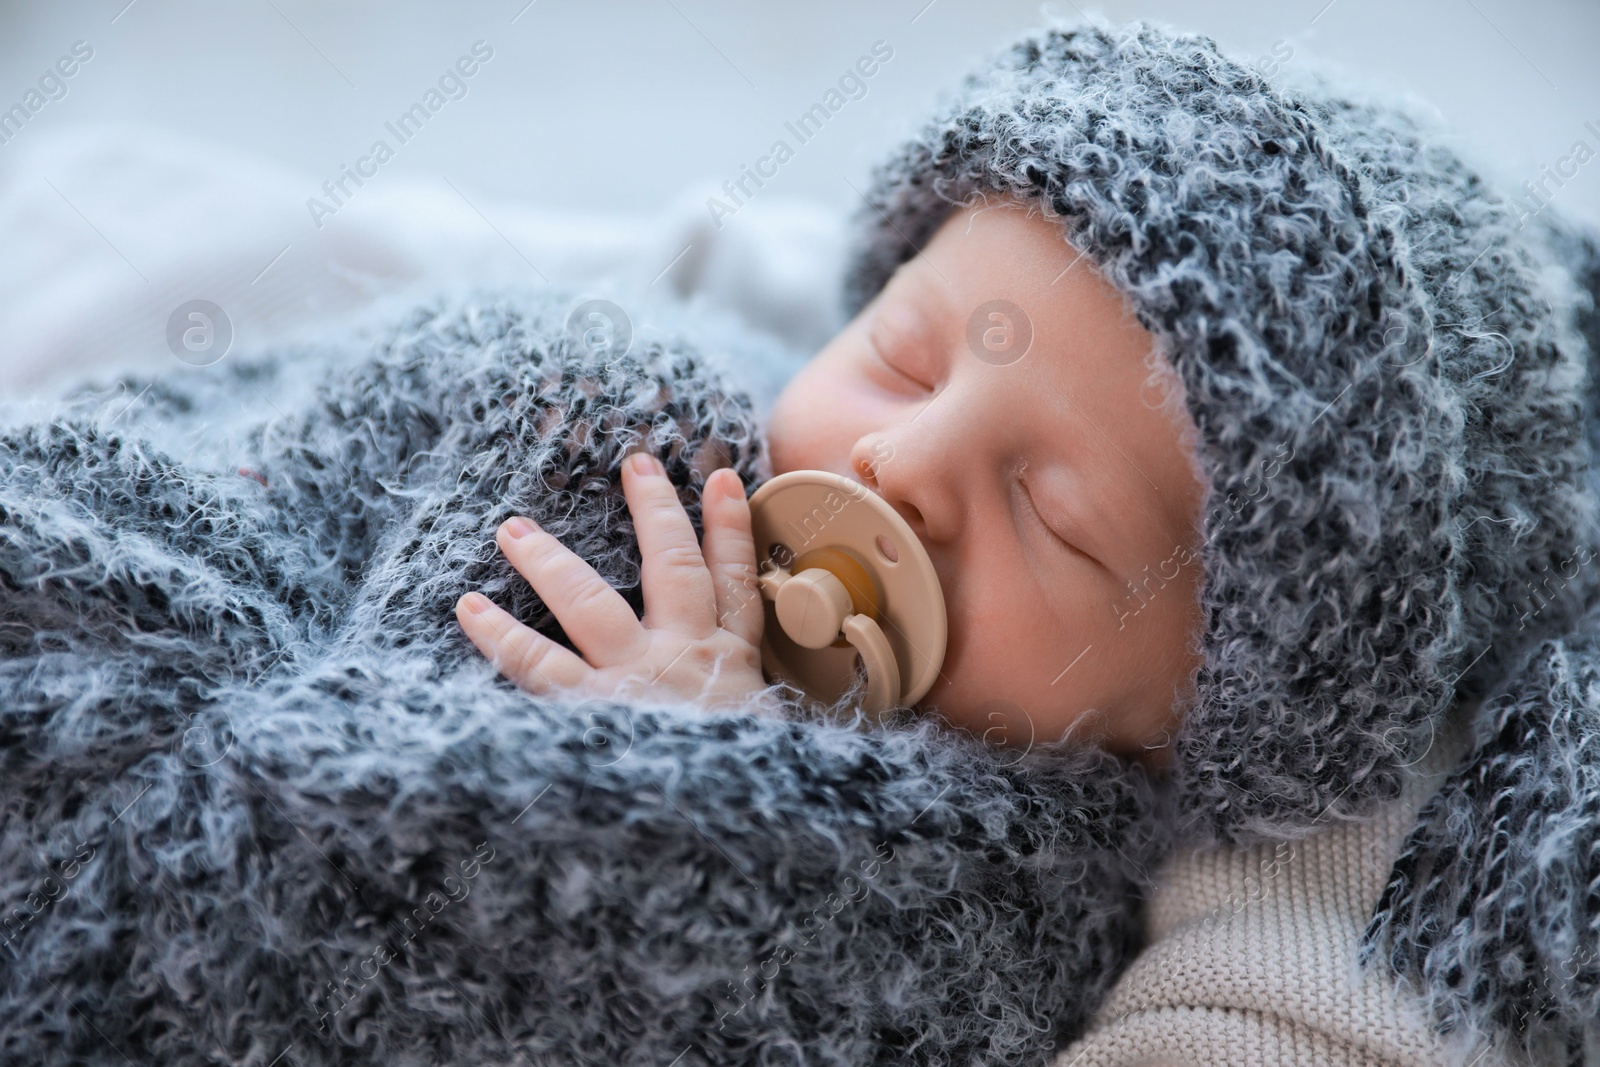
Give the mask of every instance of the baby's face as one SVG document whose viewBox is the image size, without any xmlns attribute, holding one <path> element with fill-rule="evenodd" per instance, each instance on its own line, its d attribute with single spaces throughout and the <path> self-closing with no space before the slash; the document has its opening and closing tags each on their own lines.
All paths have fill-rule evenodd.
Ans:
<svg viewBox="0 0 1600 1067">
<path fill-rule="evenodd" d="M 955 212 L 917 257 L 904 264 L 878 296 L 792 380 L 774 404 L 768 430 L 773 474 L 816 468 L 856 479 L 892 505 L 922 541 L 940 577 L 949 621 L 949 644 L 939 679 L 917 707 L 954 725 L 1014 746 L 1059 738 L 1069 727 L 1127 755 L 1165 762 L 1164 744 L 1193 695 L 1193 675 L 1198 666 L 1201 478 L 1192 461 L 1192 424 L 1182 404 L 1181 385 L 1118 293 L 1068 244 L 1058 221 L 1007 201 Z"/>
</svg>

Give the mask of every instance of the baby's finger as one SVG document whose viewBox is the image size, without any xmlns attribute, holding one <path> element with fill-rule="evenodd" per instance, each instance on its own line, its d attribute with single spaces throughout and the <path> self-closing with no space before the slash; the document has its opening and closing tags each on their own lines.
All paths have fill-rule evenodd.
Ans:
<svg viewBox="0 0 1600 1067">
<path fill-rule="evenodd" d="M 759 586 L 750 510 L 741 479 L 732 468 L 721 468 L 707 477 L 702 514 L 705 533 L 703 551 L 716 588 L 717 609 L 720 625 L 755 645 L 760 643 L 764 616 Z"/>
<path fill-rule="evenodd" d="M 676 489 L 653 456 L 638 451 L 624 463 L 623 488 L 633 518 L 642 558 L 642 583 L 647 628 L 668 628 L 695 639 L 707 637 L 717 629 L 715 591 L 693 526 L 678 497 Z M 643 461 L 645 471 L 635 466 Z"/>
<path fill-rule="evenodd" d="M 497 533 L 497 543 L 515 569 L 525 577 L 558 620 L 566 634 L 587 661 L 597 667 L 606 667 L 629 661 L 641 654 L 648 638 L 637 616 L 624 598 L 583 559 L 552 536 L 521 516 L 505 521 Z"/>
<path fill-rule="evenodd" d="M 591 669 L 572 652 L 521 623 L 480 593 L 468 593 L 459 599 L 456 606 L 456 617 L 469 638 L 498 671 L 528 692 L 540 694 L 555 688 L 573 688 L 583 684 Z"/>
</svg>

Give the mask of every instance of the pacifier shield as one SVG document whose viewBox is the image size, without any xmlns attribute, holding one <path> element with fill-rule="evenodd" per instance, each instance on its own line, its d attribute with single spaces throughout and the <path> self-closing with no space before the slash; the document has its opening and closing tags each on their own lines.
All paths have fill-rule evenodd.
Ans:
<svg viewBox="0 0 1600 1067">
<path fill-rule="evenodd" d="M 880 633 L 894 667 L 878 673 L 891 675 L 897 698 L 866 710 L 880 712 L 891 706 L 911 706 L 931 689 L 944 659 L 948 635 L 945 605 L 938 577 L 929 556 L 909 526 L 887 502 L 858 482 L 829 472 L 805 470 L 780 474 L 760 486 L 750 498 L 753 536 L 762 580 L 765 620 L 761 653 L 768 680 L 789 682 L 820 701 L 832 702 L 849 687 L 862 660 L 872 660 L 842 635 L 823 648 L 806 648 L 789 637 L 778 620 L 774 602 L 777 588 L 793 575 L 817 567 L 831 572 L 851 595 L 815 600 L 855 619 L 849 628 L 860 639 L 863 630 Z M 868 671 L 869 692 L 883 689 L 887 682 Z"/>
</svg>

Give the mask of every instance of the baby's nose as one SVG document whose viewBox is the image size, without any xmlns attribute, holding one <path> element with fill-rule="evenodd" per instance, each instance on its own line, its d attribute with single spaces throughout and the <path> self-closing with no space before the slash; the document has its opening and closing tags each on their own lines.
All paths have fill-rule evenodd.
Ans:
<svg viewBox="0 0 1600 1067">
<path fill-rule="evenodd" d="M 872 489 L 881 491 L 878 476 L 881 469 L 893 456 L 893 448 L 881 434 L 863 436 L 857 442 L 849 459 L 853 477 Z"/>
<path fill-rule="evenodd" d="M 913 503 L 896 493 L 887 490 L 878 476 L 883 465 L 893 454 L 881 437 L 863 447 L 858 445 L 851 459 L 852 474 L 858 481 L 884 499 L 911 527 L 926 549 L 929 538 L 923 515 Z"/>
<path fill-rule="evenodd" d="M 931 556 L 936 556 L 935 543 L 956 533 L 951 523 L 959 510 L 958 500 L 945 498 L 951 488 L 947 480 L 949 472 L 943 473 L 908 453 L 899 453 L 880 438 L 885 447 L 875 449 L 870 443 L 858 447 L 850 458 L 853 477 L 884 500 L 911 528 Z"/>
</svg>

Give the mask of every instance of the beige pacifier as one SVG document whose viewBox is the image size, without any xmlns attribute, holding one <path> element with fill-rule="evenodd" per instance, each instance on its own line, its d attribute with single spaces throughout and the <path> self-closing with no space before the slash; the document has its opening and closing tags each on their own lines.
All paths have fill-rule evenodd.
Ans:
<svg viewBox="0 0 1600 1067">
<path fill-rule="evenodd" d="M 937 573 L 915 533 L 886 501 L 857 482 L 825 471 L 801 470 L 778 475 L 761 485 L 749 499 L 765 617 L 761 651 L 764 671 L 770 682 L 785 682 L 828 704 L 842 695 L 862 668 L 867 679 L 863 709 L 875 716 L 894 706 L 911 706 L 932 688 L 945 654 L 948 634 L 945 606 Z"/>
</svg>

